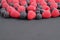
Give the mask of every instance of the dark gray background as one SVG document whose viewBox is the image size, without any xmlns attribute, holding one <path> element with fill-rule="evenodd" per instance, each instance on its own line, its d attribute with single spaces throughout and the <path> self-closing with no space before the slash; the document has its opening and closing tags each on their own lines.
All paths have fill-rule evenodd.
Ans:
<svg viewBox="0 0 60 40">
<path fill-rule="evenodd" d="M 5 19 L 0 17 L 0 40 L 60 40 L 60 18 L 55 18 L 47 19 L 35 20 L 27 21 L 29 20 L 24 20 L 10 19 Z"/>
</svg>

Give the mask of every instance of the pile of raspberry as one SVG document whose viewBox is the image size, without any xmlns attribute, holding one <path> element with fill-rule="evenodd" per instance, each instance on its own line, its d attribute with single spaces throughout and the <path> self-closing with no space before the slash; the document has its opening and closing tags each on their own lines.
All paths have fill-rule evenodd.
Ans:
<svg viewBox="0 0 60 40">
<path fill-rule="evenodd" d="M 40 20 L 38 19 L 44 19 L 53 18 L 51 17 L 55 18 L 60 16 L 60 0 L 0 0 L 0 16 L 5 18 L 9 18 L 22 19 L 26 19 L 31 20 L 36 19 Z"/>
</svg>

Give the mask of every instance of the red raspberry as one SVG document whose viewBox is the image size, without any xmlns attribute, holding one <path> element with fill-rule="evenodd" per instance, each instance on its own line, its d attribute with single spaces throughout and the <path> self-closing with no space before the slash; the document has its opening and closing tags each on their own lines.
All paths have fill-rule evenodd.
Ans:
<svg viewBox="0 0 60 40">
<path fill-rule="evenodd" d="M 55 0 L 55 2 L 60 2 L 60 0 Z"/>
<path fill-rule="evenodd" d="M 13 8 L 14 7 L 9 6 L 8 8 L 7 6 L 7 11 L 8 11 L 11 17 L 15 18 L 19 18 L 20 17 L 20 13 Z"/>
<path fill-rule="evenodd" d="M 30 5 L 32 2 L 36 3 L 36 0 L 30 0 Z"/>
<path fill-rule="evenodd" d="M 45 18 L 50 18 L 51 16 L 51 14 L 49 10 L 46 10 L 42 13 L 42 17 Z"/>
<path fill-rule="evenodd" d="M 25 11 L 25 7 L 23 6 L 21 6 L 17 3 L 15 3 L 14 6 L 14 8 L 16 8 L 18 12 Z"/>
<path fill-rule="evenodd" d="M 19 18 L 20 17 L 20 13 L 16 11 L 12 11 L 10 14 L 11 17 L 14 18 Z"/>
<path fill-rule="evenodd" d="M 52 0 L 46 0 L 49 2 L 54 3 L 56 1 Z"/>
<path fill-rule="evenodd" d="M 55 8 L 54 8 L 51 15 L 53 17 L 58 17 L 59 15 L 59 10 Z"/>
<path fill-rule="evenodd" d="M 44 5 L 44 6 L 41 7 L 46 10 L 50 10 L 50 7 Z"/>
<path fill-rule="evenodd" d="M 19 0 L 13 0 L 13 3 L 18 3 L 19 5 Z"/>
<path fill-rule="evenodd" d="M 7 3 L 3 3 L 2 6 L 3 8 L 7 8 L 9 5 Z"/>
<path fill-rule="evenodd" d="M 12 3 L 14 1 L 12 0 L 7 0 L 8 3 Z"/>
<path fill-rule="evenodd" d="M 19 6 L 18 8 L 18 12 L 20 12 L 25 11 L 25 7 L 23 6 Z"/>
<path fill-rule="evenodd" d="M 11 13 L 12 7 L 10 6 L 5 9 L 10 13 Z"/>
<path fill-rule="evenodd" d="M 52 3 L 50 6 L 51 10 L 53 8 L 58 8 L 58 7 L 57 3 Z"/>
<path fill-rule="evenodd" d="M 17 3 L 15 3 L 14 6 L 14 8 L 18 8 L 20 5 Z"/>
<path fill-rule="evenodd" d="M 39 1 L 39 5 L 40 3 L 43 7 L 43 5 L 47 5 L 47 4 L 44 0 L 40 1 L 42 0 L 37 0 Z"/>
<path fill-rule="evenodd" d="M 38 3 L 33 2 L 29 5 L 35 6 L 36 8 L 37 4 Z"/>
<path fill-rule="evenodd" d="M 35 18 L 36 17 L 36 13 L 33 11 L 28 11 L 28 17 L 27 15 L 28 20 L 31 20 Z"/>
<path fill-rule="evenodd" d="M 22 6 L 26 5 L 28 3 L 26 1 L 22 1 L 20 2 Z"/>
<path fill-rule="evenodd" d="M 7 2 L 5 1 L 7 0 L 3 0 L 1 1 L 2 5 L 3 8 L 7 8 L 9 6 Z"/>
<path fill-rule="evenodd" d="M 36 7 L 31 5 L 30 6 L 29 5 L 27 9 L 30 10 L 36 11 Z"/>
</svg>

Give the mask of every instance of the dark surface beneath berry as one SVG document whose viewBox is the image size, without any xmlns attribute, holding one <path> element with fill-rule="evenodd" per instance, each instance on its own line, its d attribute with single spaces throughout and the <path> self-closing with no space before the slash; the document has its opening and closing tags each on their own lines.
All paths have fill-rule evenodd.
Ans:
<svg viewBox="0 0 60 40">
<path fill-rule="evenodd" d="M 37 20 L 27 21 L 29 20 L 21 20 L 9 19 L 5 19 L 0 17 L 0 40 L 60 40 L 60 18 L 53 18 L 49 19 Z"/>
<path fill-rule="evenodd" d="M 36 14 L 37 14 L 37 19 L 40 19 L 40 20 L 31 20 L 31 21 L 28 21 L 28 20 L 20 20 L 26 18 L 26 16 L 28 12 L 28 10 L 26 11 L 27 13 L 23 12 L 21 13 L 20 17 L 21 19 L 12 19 L 12 18 L 9 18 L 9 19 L 4 19 L 4 18 L 0 17 L 0 40 L 60 40 L 60 18 L 59 17 L 58 18 L 50 18 L 50 19 L 40 19 L 41 18 L 43 17 L 40 14 L 42 14 L 44 11 L 41 6 L 38 5 L 38 9 L 37 9 Z M 10 17 L 8 16 L 9 14 L 7 14 L 7 12 L 3 9 L 2 10 L 0 9 L 0 13 L 2 13 L 2 14 L 0 14 L 0 16 L 2 15 L 2 16 L 5 16 L 5 17 Z M 29 3 L 31 2 L 29 0 L 27 0 L 27 5 L 25 5 L 26 8 L 27 6 L 31 5 Z M 13 4 L 11 3 L 10 6 L 13 6 Z M 50 3 L 47 4 L 48 6 L 50 6 Z M 60 6 L 57 8 L 60 9 Z M 1 4 L 0 4 L 0 8 L 1 8 Z M 7 15 L 3 15 L 3 14 L 7 14 Z M 60 3 L 57 4 L 60 5 Z M 55 9 L 52 9 L 52 11 Z M 1 0 L 0 0 L 1 3 Z M 46 2 L 48 2 L 46 1 Z M 17 8 L 16 9 L 17 10 Z M 39 14 L 40 13 L 40 14 Z"/>
</svg>

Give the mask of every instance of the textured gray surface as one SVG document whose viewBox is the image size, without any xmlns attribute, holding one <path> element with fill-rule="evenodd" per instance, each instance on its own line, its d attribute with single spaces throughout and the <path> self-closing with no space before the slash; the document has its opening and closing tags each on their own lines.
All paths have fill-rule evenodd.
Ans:
<svg viewBox="0 0 60 40">
<path fill-rule="evenodd" d="M 0 40 L 60 40 L 60 18 L 53 18 L 49 19 L 37 20 L 28 21 L 26 20 L 20 20 L 12 19 L 8 19 L 0 18 Z"/>
</svg>

